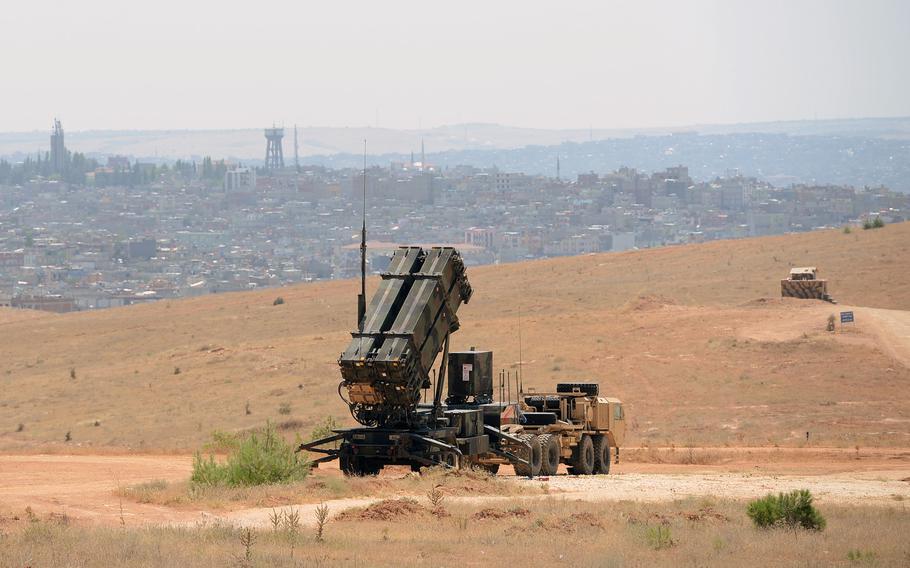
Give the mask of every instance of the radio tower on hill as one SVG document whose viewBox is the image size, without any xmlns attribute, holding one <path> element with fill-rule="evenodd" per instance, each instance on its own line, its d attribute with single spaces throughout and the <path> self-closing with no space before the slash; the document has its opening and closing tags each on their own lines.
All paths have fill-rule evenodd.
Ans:
<svg viewBox="0 0 910 568">
<path fill-rule="evenodd" d="M 284 168 L 282 141 L 285 129 L 274 127 L 265 129 L 264 133 L 267 140 L 267 144 L 265 160 L 265 168 L 271 170 Z"/>
</svg>

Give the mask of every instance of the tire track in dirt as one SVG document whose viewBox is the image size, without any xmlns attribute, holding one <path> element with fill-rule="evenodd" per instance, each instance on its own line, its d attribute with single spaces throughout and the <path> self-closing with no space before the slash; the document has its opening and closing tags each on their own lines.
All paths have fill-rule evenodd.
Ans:
<svg viewBox="0 0 910 568">
<path fill-rule="evenodd" d="M 860 307 L 848 308 L 856 311 L 859 317 L 870 316 L 869 321 L 883 350 L 906 367 L 910 368 L 910 311 Z M 847 311 L 846 307 L 842 307 L 842 311 Z"/>
</svg>

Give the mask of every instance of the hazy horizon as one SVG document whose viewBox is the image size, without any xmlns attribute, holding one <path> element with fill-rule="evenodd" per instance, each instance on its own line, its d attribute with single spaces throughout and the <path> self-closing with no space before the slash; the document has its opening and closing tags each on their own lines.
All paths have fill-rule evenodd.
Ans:
<svg viewBox="0 0 910 568">
<path fill-rule="evenodd" d="M 450 10 L 411 1 L 348 5 L 265 2 L 251 10 L 247 4 L 216 2 L 179 3 L 167 0 L 140 14 L 125 18 L 120 2 L 93 0 L 77 4 L 46 1 L 14 4 L 0 14 L 0 48 L 17 55 L 8 59 L 0 132 L 47 131 L 54 116 L 61 117 L 68 131 L 111 130 L 214 130 L 260 128 L 273 123 L 314 127 L 370 127 L 415 130 L 458 124 L 493 124 L 542 129 L 640 129 L 803 120 L 910 116 L 910 75 L 906 71 L 906 54 L 910 52 L 910 4 L 894 1 L 718 2 L 587 2 L 555 7 L 549 4 L 511 1 L 493 3 L 465 2 Z"/>
</svg>

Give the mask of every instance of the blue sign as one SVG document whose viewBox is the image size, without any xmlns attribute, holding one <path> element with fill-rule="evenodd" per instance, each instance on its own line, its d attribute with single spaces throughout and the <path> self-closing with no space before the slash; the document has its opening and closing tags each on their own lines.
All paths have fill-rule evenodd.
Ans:
<svg viewBox="0 0 910 568">
<path fill-rule="evenodd" d="M 844 312 L 840 312 L 840 320 L 842 324 L 847 323 L 854 323 L 854 313 L 851 311 Z"/>
</svg>

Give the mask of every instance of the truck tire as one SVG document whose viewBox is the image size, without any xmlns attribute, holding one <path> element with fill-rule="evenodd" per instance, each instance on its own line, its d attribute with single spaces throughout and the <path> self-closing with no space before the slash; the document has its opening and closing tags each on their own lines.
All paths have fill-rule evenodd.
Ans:
<svg viewBox="0 0 910 568">
<path fill-rule="evenodd" d="M 560 449 L 559 436 L 556 434 L 543 434 L 538 437 L 539 439 L 542 451 L 542 459 L 540 475 L 556 475 L 560 461 Z"/>
<path fill-rule="evenodd" d="M 493 464 L 483 464 L 479 467 L 492 475 L 497 475 L 501 464 L 495 463 Z"/>
<path fill-rule="evenodd" d="M 339 466 L 341 470 L 346 476 L 350 476 L 357 475 L 354 466 L 353 461 L 354 461 L 349 451 L 346 451 L 343 447 L 339 455 Z"/>
<path fill-rule="evenodd" d="M 593 437 L 593 447 L 595 460 L 594 471 L 595 474 L 609 474 L 611 462 L 611 447 L 607 435 L 598 435 Z"/>
<path fill-rule="evenodd" d="M 364 476 L 371 475 L 378 475 L 383 467 L 381 463 L 377 461 L 361 458 L 356 461 L 358 470 L 358 475 Z"/>
<path fill-rule="evenodd" d="M 445 466 L 452 469 L 456 470 L 460 469 L 460 456 L 456 452 L 450 451 L 444 451 L 440 457 L 440 463 Z"/>
<path fill-rule="evenodd" d="M 376 475 L 381 471 L 382 467 L 381 463 L 356 456 L 352 456 L 349 452 L 342 451 L 339 456 L 339 462 L 340 468 L 345 475 L 350 476 L 357 476 Z"/>
<path fill-rule="evenodd" d="M 522 476 L 533 477 L 539 475 L 541 467 L 542 454 L 540 442 L 539 438 L 535 435 L 531 434 L 522 434 L 517 437 L 530 445 L 530 449 L 522 447 L 519 454 L 522 458 L 529 460 L 529 465 L 515 462 L 514 467 L 516 475 Z"/>
<path fill-rule="evenodd" d="M 573 452 L 569 469 L 569 473 L 575 475 L 590 475 L 594 472 L 595 459 L 593 443 L 590 435 L 584 434 Z"/>
</svg>

